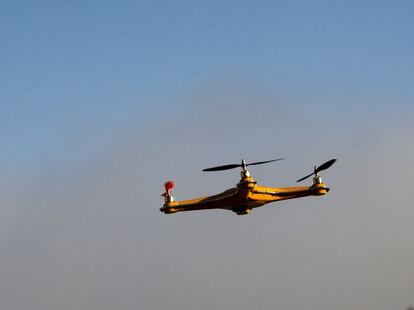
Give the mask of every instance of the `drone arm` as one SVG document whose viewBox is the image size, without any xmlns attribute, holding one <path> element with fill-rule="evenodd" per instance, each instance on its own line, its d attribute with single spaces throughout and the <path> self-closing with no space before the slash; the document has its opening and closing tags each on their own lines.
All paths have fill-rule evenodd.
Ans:
<svg viewBox="0 0 414 310">
<path fill-rule="evenodd" d="M 163 207 L 159 210 L 165 213 L 173 213 L 183 211 L 188 211 L 210 209 L 231 209 L 231 207 L 234 203 L 235 198 L 237 194 L 237 188 L 233 188 L 217 195 L 205 197 L 197 198 L 189 200 L 179 201 L 174 201 L 165 203 Z"/>
<path fill-rule="evenodd" d="M 270 187 L 256 186 L 251 192 L 249 196 L 250 200 L 258 202 L 262 202 L 263 204 L 281 200 L 284 200 L 309 196 L 314 196 L 325 195 L 330 189 L 323 183 L 319 184 L 314 184 L 310 187 L 306 186 L 297 187 L 275 188 Z"/>
</svg>

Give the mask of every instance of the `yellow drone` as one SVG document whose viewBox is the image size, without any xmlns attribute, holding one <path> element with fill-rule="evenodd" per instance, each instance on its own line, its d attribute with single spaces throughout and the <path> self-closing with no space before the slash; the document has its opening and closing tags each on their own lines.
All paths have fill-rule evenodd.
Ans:
<svg viewBox="0 0 414 310">
<path fill-rule="evenodd" d="M 171 180 L 165 183 L 165 193 L 163 194 L 165 201 L 164 206 L 159 210 L 167 214 L 185 211 L 213 209 L 221 209 L 230 210 L 239 215 L 244 215 L 250 213 L 252 209 L 259 207 L 272 202 L 308 196 L 319 196 L 324 195 L 330 190 L 323 182 L 319 172 L 328 168 L 335 163 L 336 159 L 332 159 L 317 167 L 315 166 L 314 171 L 310 174 L 296 181 L 298 182 L 302 181 L 314 175 L 312 186 L 302 186 L 278 188 L 258 185 L 251 176 L 246 166 L 263 164 L 281 160 L 284 158 L 279 158 L 271 160 L 251 163 L 247 164 L 244 160 L 239 164 L 231 164 L 204 169 L 203 171 L 218 171 L 231 169 L 241 167 L 241 178 L 235 187 L 216 195 L 181 201 L 175 201 L 172 195 L 172 190 L 175 185 Z"/>
</svg>

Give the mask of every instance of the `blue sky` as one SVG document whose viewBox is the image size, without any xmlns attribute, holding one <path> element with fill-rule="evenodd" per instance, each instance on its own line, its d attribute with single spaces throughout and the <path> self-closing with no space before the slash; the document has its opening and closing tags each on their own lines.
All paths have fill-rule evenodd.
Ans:
<svg viewBox="0 0 414 310">
<path fill-rule="evenodd" d="M 0 131 L 4 146 L 1 157 L 7 167 L 15 167 L 22 163 L 27 168 L 46 157 L 59 157 L 67 148 L 66 141 L 75 135 L 84 127 L 94 128 L 100 133 L 93 133 L 97 146 L 105 141 L 105 136 L 125 122 L 149 122 L 165 111 L 187 108 L 181 102 L 192 96 L 194 90 L 206 81 L 228 75 L 237 78 L 252 77 L 257 83 L 286 96 L 297 96 L 316 101 L 321 98 L 320 94 L 333 101 L 330 105 L 339 111 L 359 111 L 361 105 L 368 105 L 371 112 L 390 103 L 408 105 L 412 99 L 413 43 L 411 39 L 414 5 L 409 1 L 394 3 L 379 1 L 332 2 L 328 1 L 301 2 L 267 1 L 256 2 L 246 1 L 171 2 L 155 1 L 86 1 L 69 3 L 50 1 L 35 2 L 7 1 L 1 3 L 1 77 Z M 352 102 L 361 97 L 365 102 Z"/>
<path fill-rule="evenodd" d="M 299 309 L 402 309 L 413 304 L 412 287 L 414 253 L 412 243 L 412 185 L 413 132 L 414 4 L 410 1 L 149 1 L 1 1 L 0 6 L 0 165 L 0 298 L 7 309 L 161 309 Z M 165 216 L 158 211 L 163 182 L 172 178 L 176 183 L 175 195 L 179 199 L 216 193 L 237 183 L 238 173 L 202 174 L 201 168 L 246 160 L 257 161 L 286 156 L 282 163 L 252 168 L 253 176 L 263 185 L 289 185 L 326 159 L 340 158 L 324 176 L 332 190 L 327 196 L 273 204 L 244 217 L 213 211 Z"/>
</svg>

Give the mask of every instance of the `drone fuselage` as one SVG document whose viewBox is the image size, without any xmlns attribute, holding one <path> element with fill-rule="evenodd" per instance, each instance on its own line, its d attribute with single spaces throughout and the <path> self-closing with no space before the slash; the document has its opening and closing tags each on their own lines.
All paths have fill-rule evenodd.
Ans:
<svg viewBox="0 0 414 310">
<path fill-rule="evenodd" d="M 213 209 L 219 209 L 230 210 L 240 215 L 248 214 L 253 209 L 272 202 L 309 196 L 319 196 L 324 195 L 330 190 L 322 181 L 320 176 L 316 175 L 313 179 L 313 184 L 310 186 L 284 187 L 285 188 L 268 187 L 262 186 L 257 184 L 250 175 L 247 170 L 243 170 L 241 179 L 235 187 L 216 195 L 181 201 L 175 201 L 171 193 L 164 193 L 165 205 L 159 210 L 167 214 L 185 211 Z"/>
</svg>

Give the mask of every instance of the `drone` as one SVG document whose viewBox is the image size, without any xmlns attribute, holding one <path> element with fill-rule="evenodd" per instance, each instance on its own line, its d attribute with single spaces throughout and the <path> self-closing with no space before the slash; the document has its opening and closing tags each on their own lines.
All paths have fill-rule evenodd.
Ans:
<svg viewBox="0 0 414 310">
<path fill-rule="evenodd" d="M 254 209 L 265 205 L 272 202 L 309 196 L 321 196 L 327 194 L 330 190 L 322 180 L 319 172 L 327 169 L 335 163 L 337 159 L 332 159 L 324 163 L 318 167 L 315 166 L 313 172 L 296 181 L 300 182 L 312 176 L 313 176 L 313 184 L 310 186 L 299 186 L 278 188 L 258 185 L 256 181 L 252 178 L 250 173 L 247 169 L 248 166 L 259 165 L 282 160 L 285 158 L 279 158 L 270 160 L 258 162 L 248 163 L 243 159 L 240 164 L 231 164 L 202 169 L 207 172 L 227 170 L 237 168 L 241 168 L 241 177 L 236 186 L 216 195 L 209 196 L 180 201 L 175 201 L 172 192 L 175 184 L 171 181 L 167 181 L 164 185 L 165 191 L 162 195 L 166 201 L 160 211 L 166 214 L 170 214 L 178 212 L 200 210 L 220 209 L 232 211 L 239 215 L 244 215 L 248 214 Z"/>
</svg>

